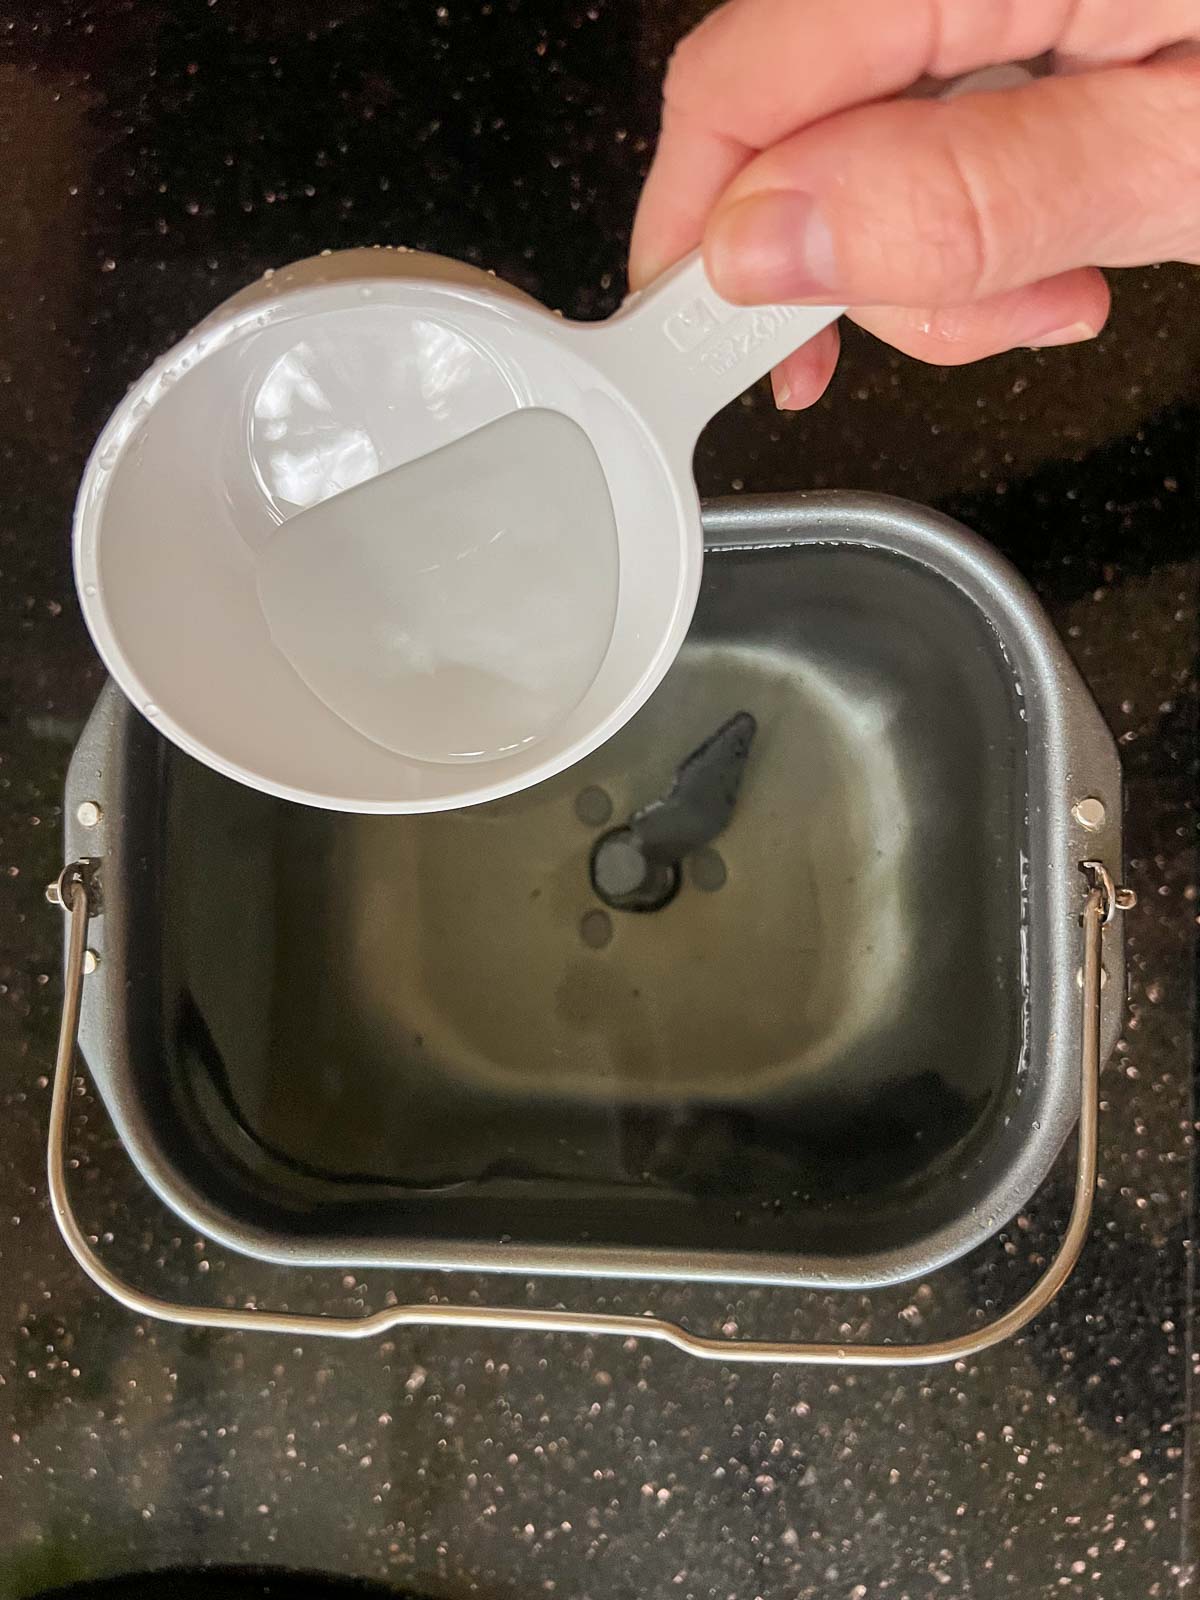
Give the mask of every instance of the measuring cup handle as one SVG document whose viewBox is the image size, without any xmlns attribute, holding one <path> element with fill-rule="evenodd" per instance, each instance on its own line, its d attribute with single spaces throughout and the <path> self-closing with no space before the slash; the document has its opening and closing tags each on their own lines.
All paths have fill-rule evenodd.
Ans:
<svg viewBox="0 0 1200 1600">
<path fill-rule="evenodd" d="M 673 435 L 690 451 L 705 423 L 792 352 L 839 318 L 844 308 L 824 306 L 737 306 L 721 298 L 709 283 L 700 252 L 694 253 L 624 305 L 603 327 L 604 364 L 624 391 L 644 409 L 658 432 Z"/>
<path fill-rule="evenodd" d="M 640 404 L 657 432 L 686 450 L 689 459 L 700 430 L 718 412 L 783 359 L 839 318 L 846 307 L 776 306 L 738 307 L 722 299 L 708 282 L 700 252 L 695 252 L 641 293 L 628 299 L 620 312 L 603 324 L 605 345 L 603 362 L 623 391 Z M 967 93 L 985 93 L 1017 87 L 1052 71 L 1052 61 L 1044 57 L 1032 62 L 1012 63 L 982 69 L 946 83 L 928 79 L 913 87 L 906 97 L 952 99 Z"/>
</svg>

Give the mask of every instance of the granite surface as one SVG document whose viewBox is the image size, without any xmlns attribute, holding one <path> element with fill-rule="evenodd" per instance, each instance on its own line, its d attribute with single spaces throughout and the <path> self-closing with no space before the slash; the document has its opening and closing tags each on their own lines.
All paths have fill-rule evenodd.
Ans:
<svg viewBox="0 0 1200 1600">
<path fill-rule="evenodd" d="M 1128 780 L 1128 875 L 1142 902 L 1127 924 L 1132 977 L 1128 1033 L 1104 1075 L 1100 1189 L 1093 1233 L 1072 1284 L 1027 1335 L 964 1366 L 906 1375 L 732 1370 L 630 1342 L 418 1331 L 357 1347 L 194 1333 L 138 1322 L 91 1290 L 60 1246 L 44 1195 L 43 1146 L 59 992 L 60 924 L 41 896 L 59 861 L 62 781 L 71 747 L 102 680 L 71 591 L 67 524 L 85 452 L 111 407 L 151 358 L 226 294 L 268 267 L 318 249 L 381 241 L 431 248 L 486 264 L 574 316 L 602 315 L 619 303 L 630 216 L 654 132 L 662 55 L 687 16 L 648 4 L 338 0 L 11 0 L 0 4 L 0 1329 L 0 1590 L 22 1596 L 63 1578 L 190 1561 L 280 1564 L 380 1579 L 436 1596 L 555 1594 L 576 1600 L 1060 1596 L 1139 1600 L 1187 1587 L 1195 1554 L 1193 1227 L 1196 859 L 1198 278 L 1182 267 L 1120 275 L 1112 326 L 1096 343 L 946 372 L 922 368 L 853 333 L 831 394 L 812 414 L 779 418 L 764 387 L 717 419 L 700 445 L 697 474 L 706 493 L 835 485 L 895 492 L 947 509 L 993 540 L 1032 579 L 1120 739 Z M 666 1288 L 620 1301 L 684 1315 L 696 1327 L 774 1333 L 840 1326 L 859 1336 L 947 1332 L 1031 1282 L 1068 1208 L 1063 1176 L 996 1240 L 936 1280 L 869 1297 Z M 131 1171 L 88 1090 L 77 1097 L 79 1208 L 125 1270 L 159 1291 L 345 1306 L 432 1287 L 335 1276 L 285 1288 L 281 1272 L 211 1251 L 159 1208 Z"/>
</svg>

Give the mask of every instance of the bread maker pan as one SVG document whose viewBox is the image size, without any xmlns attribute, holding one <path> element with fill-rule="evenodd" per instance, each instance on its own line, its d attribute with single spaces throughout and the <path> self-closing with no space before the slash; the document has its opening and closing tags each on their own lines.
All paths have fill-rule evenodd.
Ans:
<svg viewBox="0 0 1200 1600">
<path fill-rule="evenodd" d="M 99 1283 L 140 1312 L 185 1321 L 363 1336 L 408 1321 L 635 1332 L 725 1360 L 864 1362 L 952 1359 L 1006 1335 L 1044 1305 L 1068 1273 L 1086 1232 L 1095 1168 L 1096 1076 L 1118 1033 L 1123 997 L 1120 774 L 1113 739 L 1026 584 L 985 543 L 939 514 L 876 496 L 821 494 L 717 501 L 705 508 L 706 578 L 690 637 L 665 682 L 628 727 L 581 763 L 527 792 L 467 810 L 419 816 L 359 816 L 309 809 L 250 790 L 197 764 L 168 743 L 109 685 L 75 750 L 67 787 L 66 869 L 56 892 L 68 915 L 68 981 L 50 1163 L 54 1207 L 72 1248 Z M 205 1236 L 265 1261 L 314 1266 L 471 1269 L 484 1272 L 869 1288 L 924 1275 L 980 1245 L 1030 1199 L 1079 1120 L 1075 1208 L 1060 1253 L 1039 1285 L 1008 1316 L 938 1345 L 810 1346 L 707 1338 L 659 1319 L 478 1305 L 393 1305 L 360 1320 L 168 1305 L 121 1283 L 98 1258 L 71 1213 L 62 1157 L 75 1023 L 82 1052 L 129 1155 L 161 1200 Z"/>
</svg>

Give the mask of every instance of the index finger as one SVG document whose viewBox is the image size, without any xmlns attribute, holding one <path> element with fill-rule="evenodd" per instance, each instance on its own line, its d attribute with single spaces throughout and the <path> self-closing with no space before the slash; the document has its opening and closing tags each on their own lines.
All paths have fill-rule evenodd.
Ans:
<svg viewBox="0 0 1200 1600">
<path fill-rule="evenodd" d="M 987 66 L 1028 59 L 1053 51 L 1097 63 L 1138 60 L 1200 31 L 1198 0 L 1144 0 L 1135 8 L 1120 0 L 876 0 L 730 0 L 681 42 L 670 64 L 664 88 L 663 122 L 657 153 L 639 205 L 631 248 L 630 281 L 639 288 L 700 243 L 707 217 L 722 191 L 754 155 L 811 123 L 852 106 L 895 95 L 926 76 L 946 79 Z"/>
</svg>

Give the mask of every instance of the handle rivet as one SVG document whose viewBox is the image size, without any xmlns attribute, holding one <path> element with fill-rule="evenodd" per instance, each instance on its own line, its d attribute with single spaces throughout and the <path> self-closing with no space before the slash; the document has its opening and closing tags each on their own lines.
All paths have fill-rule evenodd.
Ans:
<svg viewBox="0 0 1200 1600">
<path fill-rule="evenodd" d="M 1072 815 L 1077 824 L 1088 831 L 1095 832 L 1103 828 L 1107 819 L 1106 809 L 1102 801 L 1095 797 L 1087 797 L 1078 801 L 1073 808 Z"/>
<path fill-rule="evenodd" d="M 1075 977 L 1076 987 L 1082 991 L 1084 979 L 1083 969 L 1081 967 L 1076 969 Z M 1100 986 L 1102 990 L 1107 986 L 1108 980 L 1108 975 L 1107 968 L 1102 966 L 1100 970 Z"/>
</svg>

